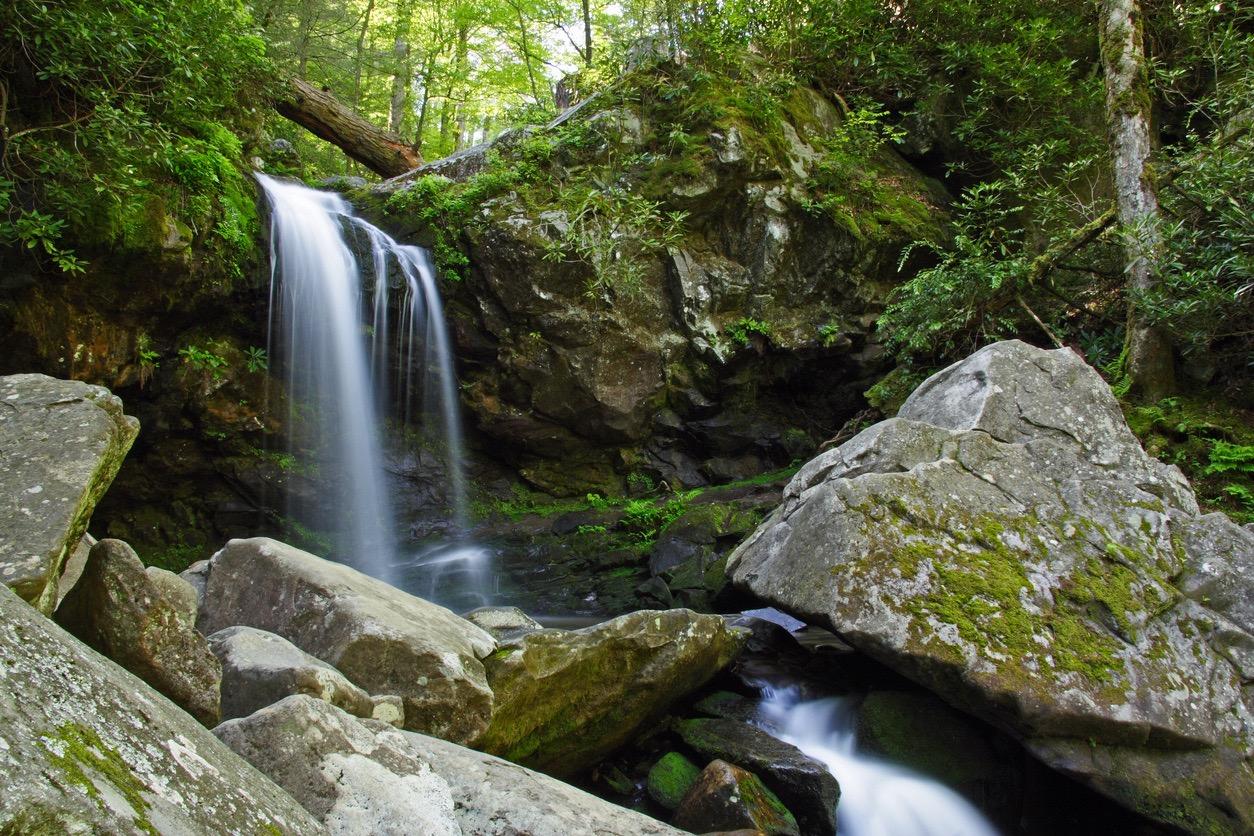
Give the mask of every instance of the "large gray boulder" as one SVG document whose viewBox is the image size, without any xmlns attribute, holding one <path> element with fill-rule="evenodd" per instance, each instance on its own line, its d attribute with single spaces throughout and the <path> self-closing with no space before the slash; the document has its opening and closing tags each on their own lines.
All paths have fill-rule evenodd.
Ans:
<svg viewBox="0 0 1254 836">
<path fill-rule="evenodd" d="M 1044 759 L 1153 818 L 1193 830 L 1248 831 L 1254 828 L 1254 690 L 1254 620 L 1249 602 L 1254 595 L 1254 537 L 1219 514 L 1202 515 L 1181 472 L 1146 455 L 1130 431 L 1108 386 L 1070 350 L 1044 351 L 1016 341 L 994 344 L 930 378 L 908 399 L 897 416 L 807 463 L 787 487 L 783 503 L 728 560 L 732 580 L 792 614 L 834 630 L 851 643 L 960 706 L 1014 732 Z M 1205 775 L 1195 773 L 1200 751 L 1205 753 Z"/>
<path fill-rule="evenodd" d="M 93 545 L 80 580 L 57 609 L 57 621 L 96 650 L 122 665 L 174 701 L 207 726 L 215 726 L 220 720 L 219 697 L 222 668 L 202 635 L 195 629 L 196 609 L 192 588 L 176 575 L 156 568 L 147 570 L 130 546 L 120 540 L 104 539 Z"/>
<path fill-rule="evenodd" d="M 178 833 L 182 834 L 263 833 L 318 834 L 324 829 L 288 795 L 226 747 L 197 722 L 135 676 L 91 650 L 7 590 L 0 587 L 0 768 L 4 789 L 0 796 L 0 833 Z"/>
<path fill-rule="evenodd" d="M 494 651 L 496 642 L 488 633 L 439 606 L 410 595 L 352 569 L 267 538 L 232 540 L 211 559 L 197 626 L 206 634 L 241 624 L 277 634 L 342 672 L 350 681 L 374 695 L 397 695 L 403 700 L 406 729 L 423 731 L 456 741 L 472 742 L 486 730 L 493 706 L 493 694 L 486 681 L 482 659 Z"/>
<path fill-rule="evenodd" d="M 58 584 L 66 562 L 85 533 L 94 508 L 111 483 L 138 432 L 138 420 L 123 414 L 122 402 L 105 388 L 76 381 L 63 381 L 36 373 L 0 377 L 0 581 L 46 614 L 51 614 L 58 597 Z"/>
<path fill-rule="evenodd" d="M 334 834 L 396 836 L 419 833 L 428 836 L 462 836 L 454 815 L 454 802 L 447 783 L 411 748 L 405 735 L 381 724 L 369 727 L 325 701 L 306 695 L 294 695 L 242 719 L 228 720 L 213 731 L 220 739 L 285 789 Z"/>
<path fill-rule="evenodd" d="M 208 638 L 209 646 L 222 665 L 222 720 L 245 717 L 290 695 L 305 694 L 328 702 L 357 717 L 387 719 L 388 703 L 378 702 L 364 690 L 350 682 L 334 667 L 306 653 L 282 637 L 253 627 L 235 626 L 213 633 Z M 397 725 L 403 718 L 398 711 L 395 718 Z"/>
<path fill-rule="evenodd" d="M 729 663 L 743 643 L 743 635 L 720 616 L 680 610 L 634 612 L 578 631 L 539 630 L 508 642 L 486 662 L 488 679 L 495 694 L 495 710 L 489 728 L 476 745 L 481 749 L 560 777 L 580 772 L 631 740 L 640 729 L 660 718 L 675 701 L 698 688 Z"/>
<path fill-rule="evenodd" d="M 590 836 L 617 833 L 644 836 L 678 836 L 680 831 L 507 761 L 428 736 L 395 730 L 377 721 L 355 719 L 325 702 L 298 694 L 245 718 L 226 722 L 215 730 L 222 740 L 290 791 L 333 831 L 338 833 L 459 834 L 466 836 Z"/>
</svg>

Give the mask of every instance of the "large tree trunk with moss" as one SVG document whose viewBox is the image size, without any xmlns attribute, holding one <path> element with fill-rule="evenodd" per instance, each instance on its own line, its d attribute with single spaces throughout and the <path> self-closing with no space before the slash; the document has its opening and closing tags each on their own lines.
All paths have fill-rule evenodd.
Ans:
<svg viewBox="0 0 1254 836">
<path fill-rule="evenodd" d="M 399 136 L 379 128 L 357 114 L 337 100 L 330 92 L 320 89 L 299 78 L 290 78 L 286 97 L 276 103 L 276 109 L 284 116 L 301 125 L 319 137 L 341 148 L 348 156 L 384 177 L 398 176 L 412 170 L 422 164 L 422 159 L 417 150 Z"/>
<path fill-rule="evenodd" d="M 1127 346 L 1127 370 L 1134 392 L 1155 401 L 1174 391 L 1174 363 L 1171 343 L 1165 331 L 1148 323 L 1135 298 L 1154 291 L 1160 283 L 1156 262 L 1162 247 L 1159 207 L 1149 160 L 1151 149 L 1151 111 L 1139 0 L 1102 0 L 1099 11 L 1102 65 L 1105 80 L 1107 121 L 1112 151 L 1118 218 L 1125 232 L 1128 287 L 1133 300 L 1129 307 Z"/>
</svg>

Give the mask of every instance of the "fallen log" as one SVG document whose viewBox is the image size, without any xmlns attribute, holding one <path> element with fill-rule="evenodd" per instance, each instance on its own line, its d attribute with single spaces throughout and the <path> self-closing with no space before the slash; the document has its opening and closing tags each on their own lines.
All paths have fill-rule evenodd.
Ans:
<svg viewBox="0 0 1254 836">
<path fill-rule="evenodd" d="M 276 110 L 285 117 L 308 129 L 313 134 L 337 146 L 350 157 L 383 177 L 388 178 L 403 174 L 420 166 L 424 160 L 415 148 L 398 135 L 379 128 L 341 103 L 334 95 L 294 76 L 287 81 L 286 95 L 275 103 Z"/>
</svg>

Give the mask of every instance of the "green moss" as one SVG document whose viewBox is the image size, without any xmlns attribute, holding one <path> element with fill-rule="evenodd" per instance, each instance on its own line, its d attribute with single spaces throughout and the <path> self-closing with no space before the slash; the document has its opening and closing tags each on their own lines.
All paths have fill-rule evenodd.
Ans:
<svg viewBox="0 0 1254 836">
<path fill-rule="evenodd" d="M 1112 579 L 1103 574 L 1104 565 L 1058 597 L 1053 606 L 1039 613 L 1029 611 L 1024 601 L 1033 590 L 1024 563 L 1049 548 L 1035 532 L 1041 521 L 1031 516 L 1016 524 L 983 516 L 965 517 L 958 513 L 923 528 L 901 498 L 885 506 L 901 519 L 886 528 L 905 532 L 904 544 L 885 544 L 902 578 L 913 577 L 927 564 L 934 579 L 927 593 L 907 603 L 908 610 L 921 620 L 931 617 L 955 627 L 962 639 L 1005 660 L 998 667 L 1004 676 L 1025 673 L 1032 664 L 1039 670 L 1078 673 L 1097 683 L 1111 684 L 1122 669 L 1118 641 L 1095 627 L 1084 605 L 1093 601 L 1108 602 L 1126 618 L 1134 603 L 1126 595 L 1125 579 L 1121 574 Z M 921 622 L 915 625 L 919 640 L 961 662 L 961 655 Z M 883 551 L 863 559 L 874 561 L 882 559 Z M 1013 548 L 1006 541 L 1012 539 L 1025 547 Z M 1065 545 L 1069 539 L 1059 532 L 1059 541 Z"/>
<path fill-rule="evenodd" d="M 742 801 L 751 812 L 758 828 L 765 832 L 800 832 L 795 817 L 774 792 L 764 785 L 758 776 L 746 771 L 737 781 L 737 787 Z"/>
<path fill-rule="evenodd" d="M 144 786 L 117 751 L 103 742 L 94 729 L 74 723 L 68 723 L 59 727 L 55 732 L 41 737 L 38 743 L 59 780 L 83 790 L 104 812 L 109 809 L 96 780 L 105 780 L 125 799 L 134 812 L 133 824 L 142 831 L 157 836 L 157 831 L 147 817 L 151 805 L 143 796 Z"/>
<path fill-rule="evenodd" d="M 701 769 L 682 754 L 673 751 L 666 754 L 653 765 L 647 776 L 647 792 L 656 802 L 669 810 L 674 810 L 699 776 Z"/>
</svg>

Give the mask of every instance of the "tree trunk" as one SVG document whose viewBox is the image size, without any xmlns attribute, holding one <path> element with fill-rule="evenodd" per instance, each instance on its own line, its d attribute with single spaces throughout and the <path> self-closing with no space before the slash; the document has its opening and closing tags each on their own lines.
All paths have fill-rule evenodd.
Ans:
<svg viewBox="0 0 1254 836">
<path fill-rule="evenodd" d="M 590 0 L 582 0 L 581 6 L 584 32 L 584 41 L 585 45 L 584 56 L 585 66 L 591 67 L 593 62 L 593 48 L 591 18 L 590 7 Z"/>
<path fill-rule="evenodd" d="M 421 165 L 422 159 L 415 149 L 398 136 L 377 127 L 353 112 L 327 91 L 321 90 L 300 79 L 292 78 L 288 80 L 287 96 L 275 105 L 279 113 L 304 127 L 319 137 L 339 147 L 351 158 L 384 177 L 391 177 L 406 173 Z"/>
<path fill-rule="evenodd" d="M 1151 108 L 1139 0 L 1101 0 L 1099 15 L 1102 66 L 1105 83 L 1107 124 L 1111 145 L 1118 218 L 1125 234 L 1128 290 L 1134 298 L 1130 304 L 1127 331 L 1127 370 L 1134 392 L 1154 402 L 1171 394 L 1175 388 L 1174 361 L 1171 343 L 1166 333 L 1147 322 L 1134 297 L 1153 291 L 1161 284 L 1156 263 L 1162 248 L 1159 206 L 1149 159 L 1151 152 Z"/>
</svg>

